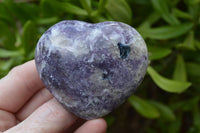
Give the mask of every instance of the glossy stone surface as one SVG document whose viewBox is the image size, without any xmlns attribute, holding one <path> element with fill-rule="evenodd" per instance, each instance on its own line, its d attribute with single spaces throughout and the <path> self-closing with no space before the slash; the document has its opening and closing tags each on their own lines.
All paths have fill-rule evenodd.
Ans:
<svg viewBox="0 0 200 133">
<path fill-rule="evenodd" d="M 110 21 L 94 24 L 72 20 L 70 21 L 63 21 L 56 24 L 46 31 L 39 40 L 36 48 L 35 59 L 37 68 L 41 78 L 47 88 L 54 96 L 67 110 L 84 119 L 92 119 L 104 116 L 124 102 L 135 90 L 141 82 L 146 72 L 148 61 L 147 50 L 145 42 L 136 30 L 128 25 L 123 23 Z"/>
</svg>

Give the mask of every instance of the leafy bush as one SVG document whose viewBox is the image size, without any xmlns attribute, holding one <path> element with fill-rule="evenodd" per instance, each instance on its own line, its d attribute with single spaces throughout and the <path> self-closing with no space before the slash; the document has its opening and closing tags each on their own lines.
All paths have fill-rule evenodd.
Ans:
<svg viewBox="0 0 200 133">
<path fill-rule="evenodd" d="M 75 19 L 95 23 L 105 21 L 120 21 L 131 25 L 137 29 L 146 41 L 149 52 L 149 65 L 147 74 L 142 84 L 133 96 L 131 96 L 125 104 L 109 115 L 105 117 L 109 125 L 108 132 L 135 132 L 140 133 L 144 132 L 151 133 L 155 133 L 159 132 L 166 133 L 195 133 L 200 132 L 200 114 L 199 110 L 200 90 L 200 0 L 98 0 L 30 0 L 26 1 L 22 0 L 3 0 L 0 4 L 0 77 L 5 76 L 12 67 L 23 63 L 34 58 L 34 49 L 39 38 L 48 28 L 59 21 Z"/>
</svg>

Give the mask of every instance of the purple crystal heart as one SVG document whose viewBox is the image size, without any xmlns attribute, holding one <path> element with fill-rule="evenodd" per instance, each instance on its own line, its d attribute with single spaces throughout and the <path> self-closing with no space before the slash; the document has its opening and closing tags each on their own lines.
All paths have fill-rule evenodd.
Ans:
<svg viewBox="0 0 200 133">
<path fill-rule="evenodd" d="M 148 58 L 146 45 L 143 39 L 135 29 L 128 25 L 123 23 L 111 21 L 94 24 L 72 20 L 67 21 L 63 21 L 56 24 L 46 31 L 39 40 L 36 49 L 35 58 L 37 69 L 42 80 L 47 88 L 53 95 L 67 110 L 84 119 L 94 119 L 106 115 L 125 101 L 135 90 L 141 82 L 146 72 L 148 64 Z"/>
</svg>

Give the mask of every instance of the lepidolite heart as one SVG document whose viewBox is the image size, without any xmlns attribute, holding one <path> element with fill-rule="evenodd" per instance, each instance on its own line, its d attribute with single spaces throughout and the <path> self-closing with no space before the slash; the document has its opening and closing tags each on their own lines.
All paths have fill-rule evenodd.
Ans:
<svg viewBox="0 0 200 133">
<path fill-rule="evenodd" d="M 126 24 L 112 21 L 93 24 L 73 20 L 68 21 L 63 21 L 56 24 L 45 32 L 40 39 L 37 45 L 35 55 L 36 66 L 42 80 L 47 88 L 53 95 L 67 110 L 84 119 L 92 119 L 104 116 L 124 102 L 135 90 L 141 82 L 146 72 L 148 62 L 147 49 L 144 41 L 137 31 L 133 28 Z"/>
</svg>

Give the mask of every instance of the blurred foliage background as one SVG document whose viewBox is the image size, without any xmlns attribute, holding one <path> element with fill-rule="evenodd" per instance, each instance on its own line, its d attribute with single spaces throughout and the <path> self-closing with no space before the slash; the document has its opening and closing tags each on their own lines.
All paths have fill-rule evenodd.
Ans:
<svg viewBox="0 0 200 133">
<path fill-rule="evenodd" d="M 125 103 L 105 118 L 108 124 L 108 133 L 132 133 L 130 132 L 142 133 L 200 133 L 200 108 L 199 104 L 200 98 L 200 12 L 200 0 L 40 0 L 4 0 L 0 2 L 0 78 L 6 75 L 12 67 L 23 63 L 34 58 L 34 49 L 39 38 L 50 26 L 62 20 L 80 20 L 95 23 L 105 21 L 120 21 L 128 24 L 136 28 L 146 41 L 149 52 L 149 65 L 146 77 L 134 95 L 131 96 L 126 103 Z"/>
</svg>

